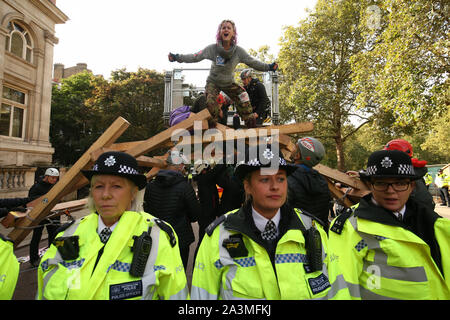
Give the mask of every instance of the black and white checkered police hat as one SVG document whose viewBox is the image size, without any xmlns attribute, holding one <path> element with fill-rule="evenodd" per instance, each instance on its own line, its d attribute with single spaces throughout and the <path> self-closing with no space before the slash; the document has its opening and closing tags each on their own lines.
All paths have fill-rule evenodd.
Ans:
<svg viewBox="0 0 450 320">
<path fill-rule="evenodd" d="M 369 157 L 366 170 L 360 172 L 361 179 L 368 180 L 371 178 L 406 178 L 416 180 L 420 178 L 415 172 L 409 155 L 404 152 L 397 150 L 380 150 L 372 153 Z"/>
<path fill-rule="evenodd" d="M 146 187 L 147 181 L 146 176 L 138 172 L 138 167 L 137 160 L 132 156 L 126 153 L 122 152 L 110 151 L 112 152 L 106 152 L 100 155 L 94 165 L 92 170 L 82 170 L 83 175 L 88 179 L 91 180 L 92 176 L 97 175 L 105 174 L 125 177 L 134 182 L 139 189 L 140 190 Z"/>
<path fill-rule="evenodd" d="M 262 168 L 269 168 L 280 169 L 285 170 L 287 175 L 289 175 L 297 169 L 294 165 L 289 164 L 283 157 L 280 151 L 276 149 L 270 144 L 263 144 L 250 147 L 246 150 L 245 160 L 237 164 L 235 171 L 235 176 L 241 180 L 243 180 L 250 173 L 254 171 L 258 170 Z"/>
</svg>

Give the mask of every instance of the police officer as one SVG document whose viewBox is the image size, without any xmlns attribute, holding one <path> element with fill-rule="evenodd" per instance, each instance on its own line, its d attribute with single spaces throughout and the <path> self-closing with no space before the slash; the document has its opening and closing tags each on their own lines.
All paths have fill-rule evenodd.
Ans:
<svg viewBox="0 0 450 320">
<path fill-rule="evenodd" d="M 326 233 L 318 221 L 312 216 L 303 214 L 300 209 L 293 209 L 286 204 L 287 188 L 287 177 L 295 168 L 288 164 L 271 145 L 261 145 L 250 149 L 244 163 L 237 166 L 235 173 L 243 182 L 247 200 L 243 206 L 220 217 L 208 227 L 198 252 L 194 267 L 191 295 L 192 299 L 210 300 L 223 299 L 308 299 L 345 298 L 349 297 L 347 289 L 343 284 L 343 277 L 339 275 L 337 262 L 328 250 Z"/>
<path fill-rule="evenodd" d="M 142 211 L 142 201 L 146 184 L 146 177 L 138 173 L 136 159 L 128 154 L 120 152 L 105 152 L 98 158 L 92 170 L 82 172 L 90 181 L 91 188 L 88 203 L 91 210 L 90 214 L 72 224 L 67 225 L 58 235 L 54 242 L 42 258 L 38 272 L 38 299 L 92 300 L 147 299 L 187 299 L 188 293 L 184 270 L 179 251 L 177 237 L 170 225 Z"/>
<path fill-rule="evenodd" d="M 13 250 L 13 241 L 0 233 L 0 300 L 8 300 L 12 298 L 18 278 L 19 272 L 19 264 Z M 0 199 L 0 219 L 6 216 L 9 212 L 17 207 L 21 207 L 33 199 L 27 198 L 10 198 L 8 199 Z"/>
<path fill-rule="evenodd" d="M 435 299 L 450 299 L 450 256 L 447 252 L 450 248 L 450 220 L 443 218 L 410 196 L 416 181 L 420 177 L 416 175 L 410 158 L 406 153 L 396 150 L 383 150 L 372 153 L 369 157 L 366 171 L 359 174 L 368 185 L 372 193 L 364 197 L 353 209 L 337 217 L 333 222 L 329 232 L 329 246 L 336 255 L 353 298 L 358 299 L 410 299 L 414 300 Z"/>
<path fill-rule="evenodd" d="M 439 190 L 439 193 L 441 201 L 441 206 L 446 206 L 450 207 L 450 205 L 449 190 L 448 192 L 450 181 L 450 177 L 442 170 L 444 169 L 440 169 L 437 174 L 436 177 L 436 184 Z"/>
<path fill-rule="evenodd" d="M 426 168 L 427 161 L 423 160 L 418 160 L 417 158 L 413 158 L 413 148 L 411 144 L 406 140 L 402 139 L 394 139 L 385 144 L 384 150 L 398 150 L 406 153 L 410 158 L 416 174 L 421 179 L 417 179 L 415 183 L 415 187 L 411 195 L 414 198 L 419 202 L 428 207 L 433 211 L 435 207 L 435 204 L 432 196 L 429 192 L 425 184 L 423 178 L 428 171 L 427 166 Z"/>
</svg>

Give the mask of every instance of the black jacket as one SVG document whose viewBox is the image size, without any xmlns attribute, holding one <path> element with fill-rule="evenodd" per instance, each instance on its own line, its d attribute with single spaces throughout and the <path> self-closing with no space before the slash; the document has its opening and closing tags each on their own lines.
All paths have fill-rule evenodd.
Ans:
<svg viewBox="0 0 450 320">
<path fill-rule="evenodd" d="M 54 185 L 50 183 L 46 182 L 41 179 L 32 186 L 29 191 L 28 196 L 29 197 L 33 199 L 35 199 L 47 193 Z"/>
<path fill-rule="evenodd" d="M 260 118 L 264 119 L 268 114 L 271 102 L 267 95 L 264 84 L 263 84 L 257 79 L 252 79 L 248 85 L 245 88 L 249 95 L 250 101 L 253 108 L 253 112 L 256 112 Z"/>
<path fill-rule="evenodd" d="M 328 225 L 328 218 L 331 200 L 332 200 L 328 185 L 324 177 L 321 176 L 319 172 L 304 165 L 297 165 L 297 169 L 288 177 L 288 202 L 293 208 L 298 208 L 311 214 L 318 218 L 326 225 Z"/>
<path fill-rule="evenodd" d="M 22 207 L 24 208 L 27 203 L 33 200 L 32 198 L 8 198 L 4 199 L 0 199 L 0 219 L 8 214 L 8 212 L 17 207 Z"/>
<path fill-rule="evenodd" d="M 160 170 L 154 179 L 148 183 L 144 197 L 144 210 L 150 214 L 167 222 L 173 227 L 178 237 L 180 247 L 189 246 L 195 239 L 191 223 L 197 221 L 200 214 L 200 206 L 192 187 L 181 173 L 169 170 Z"/>
<path fill-rule="evenodd" d="M 416 186 L 412 193 L 411 193 L 410 197 L 415 199 L 418 202 L 427 207 L 431 210 L 433 211 L 435 208 L 435 204 L 432 196 L 428 190 L 425 183 L 423 179 L 423 177 L 428 171 L 429 170 L 425 167 L 419 168 L 414 166 L 414 170 L 417 175 L 421 177 L 420 179 L 416 180 Z"/>
</svg>

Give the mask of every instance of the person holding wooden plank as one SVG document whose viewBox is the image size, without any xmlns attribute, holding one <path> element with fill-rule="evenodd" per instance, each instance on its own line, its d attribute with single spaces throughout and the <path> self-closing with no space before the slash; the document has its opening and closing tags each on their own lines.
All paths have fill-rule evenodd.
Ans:
<svg viewBox="0 0 450 320">
<path fill-rule="evenodd" d="M 136 159 L 127 153 L 119 152 L 106 152 L 99 156 L 92 170 L 82 171 L 83 175 L 90 180 L 90 194 L 88 200 L 88 206 L 92 213 L 63 227 L 52 245 L 42 258 L 38 272 L 38 299 L 95 300 L 144 299 L 188 299 L 187 282 L 179 250 L 177 236 L 169 224 L 146 213 L 142 210 L 144 190 L 147 183 L 145 175 L 139 174 Z"/>
</svg>

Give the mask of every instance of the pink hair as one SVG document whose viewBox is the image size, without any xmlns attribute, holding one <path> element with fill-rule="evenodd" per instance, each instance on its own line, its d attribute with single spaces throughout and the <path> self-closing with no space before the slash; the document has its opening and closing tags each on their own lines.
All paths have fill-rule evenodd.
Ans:
<svg viewBox="0 0 450 320">
<path fill-rule="evenodd" d="M 232 37 L 231 42 L 232 45 L 236 45 L 237 43 L 237 35 L 238 35 L 236 27 L 234 22 L 231 20 L 226 19 L 221 22 L 218 27 L 216 37 L 216 41 L 218 44 L 221 40 L 220 32 L 222 27 L 224 23 L 228 23 L 227 22 L 232 24 L 234 32 L 234 36 Z"/>
</svg>

